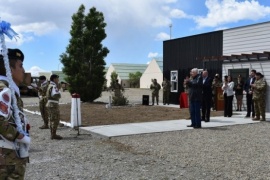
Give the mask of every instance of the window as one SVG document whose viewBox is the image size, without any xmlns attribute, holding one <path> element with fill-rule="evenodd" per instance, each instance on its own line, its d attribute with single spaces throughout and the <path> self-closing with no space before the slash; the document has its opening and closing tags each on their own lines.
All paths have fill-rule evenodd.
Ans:
<svg viewBox="0 0 270 180">
<path fill-rule="evenodd" d="M 245 82 L 249 77 L 249 69 L 247 68 L 245 69 L 230 69 L 228 70 L 228 74 L 233 77 L 234 84 L 235 83 L 237 83 L 238 79 L 237 79 L 240 74 L 242 77 L 243 82 Z"/>
<path fill-rule="evenodd" d="M 171 80 L 171 92 L 178 92 L 178 71 L 171 71 L 171 77 L 170 75 L 171 79 L 170 82 Z"/>
</svg>

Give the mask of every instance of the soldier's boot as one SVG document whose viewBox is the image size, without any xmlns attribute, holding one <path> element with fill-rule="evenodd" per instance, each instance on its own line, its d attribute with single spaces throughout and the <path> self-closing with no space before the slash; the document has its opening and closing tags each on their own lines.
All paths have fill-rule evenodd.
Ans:
<svg viewBox="0 0 270 180">
<path fill-rule="evenodd" d="M 259 121 L 261 119 L 257 116 L 251 119 L 254 121 Z"/>
<path fill-rule="evenodd" d="M 49 128 L 48 124 L 45 124 L 40 127 L 38 128 L 41 129 L 49 129 Z"/>
<path fill-rule="evenodd" d="M 260 118 L 260 121 L 266 121 L 265 115 L 264 117 L 263 115 L 261 120 Z"/>
<path fill-rule="evenodd" d="M 159 99 L 157 97 L 157 105 L 159 105 Z"/>
<path fill-rule="evenodd" d="M 51 140 L 52 139 L 61 140 L 63 138 L 61 136 L 56 134 L 56 130 L 52 130 Z"/>
</svg>

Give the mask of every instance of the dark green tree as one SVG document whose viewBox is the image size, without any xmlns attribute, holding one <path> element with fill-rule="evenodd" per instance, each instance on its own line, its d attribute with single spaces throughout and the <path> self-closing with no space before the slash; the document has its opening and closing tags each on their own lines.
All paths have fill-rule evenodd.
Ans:
<svg viewBox="0 0 270 180">
<path fill-rule="evenodd" d="M 63 72 L 68 76 L 64 79 L 70 84 L 69 89 L 69 93 L 76 93 L 80 94 L 81 100 L 86 102 L 92 102 L 96 99 L 101 96 L 102 90 L 105 80 L 105 71 L 104 71 L 106 63 L 105 63 L 104 59 L 110 51 L 105 47 L 103 47 L 102 42 L 107 36 L 105 32 L 106 23 L 104 22 L 104 18 L 103 13 L 97 11 L 95 7 L 92 7 L 86 15 L 84 14 L 85 8 L 83 4 L 79 8 L 77 13 L 72 15 L 72 23 L 70 32 L 71 38 L 65 52 L 60 56 L 60 60 L 63 65 Z"/>
<path fill-rule="evenodd" d="M 138 71 L 134 73 L 129 73 L 129 80 L 130 86 L 135 88 L 139 88 L 140 84 L 140 79 L 142 75 L 142 73 Z"/>
<path fill-rule="evenodd" d="M 116 81 L 118 77 L 118 75 L 114 70 L 111 74 L 111 77 L 110 88 L 113 89 L 114 84 Z"/>
</svg>

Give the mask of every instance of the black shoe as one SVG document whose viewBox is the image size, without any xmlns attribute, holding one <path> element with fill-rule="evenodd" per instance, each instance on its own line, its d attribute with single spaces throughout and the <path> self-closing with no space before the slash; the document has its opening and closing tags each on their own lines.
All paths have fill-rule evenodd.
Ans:
<svg viewBox="0 0 270 180">
<path fill-rule="evenodd" d="M 250 118 L 250 116 L 246 115 L 245 118 Z"/>
<path fill-rule="evenodd" d="M 201 126 L 195 126 L 192 128 L 197 129 L 201 128 Z"/>
<path fill-rule="evenodd" d="M 210 122 L 210 120 L 205 120 L 205 122 Z"/>
<path fill-rule="evenodd" d="M 187 125 L 187 127 L 195 127 L 192 125 Z"/>
<path fill-rule="evenodd" d="M 207 121 L 205 119 L 201 119 L 201 121 Z"/>
<path fill-rule="evenodd" d="M 236 109 L 236 111 L 239 111 L 239 109 Z"/>
</svg>

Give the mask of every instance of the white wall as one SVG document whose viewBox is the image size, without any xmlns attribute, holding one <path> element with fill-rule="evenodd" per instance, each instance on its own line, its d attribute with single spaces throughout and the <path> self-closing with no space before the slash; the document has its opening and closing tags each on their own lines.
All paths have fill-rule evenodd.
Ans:
<svg viewBox="0 0 270 180">
<path fill-rule="evenodd" d="M 153 59 L 149 64 L 145 71 L 142 75 L 140 79 L 140 88 L 150 88 L 150 86 L 152 83 L 151 79 L 157 79 L 157 81 L 161 86 L 161 84 L 163 80 L 163 73 L 157 63 L 156 60 Z"/>
<path fill-rule="evenodd" d="M 108 69 L 105 77 L 107 80 L 107 87 L 110 87 L 111 81 L 111 73 L 115 71 L 114 67 L 111 65 L 110 65 Z"/>
<path fill-rule="evenodd" d="M 253 52 L 257 52 L 270 51 L 270 22 L 266 22 L 268 23 L 264 23 L 248 26 L 247 26 L 236 28 L 225 30 L 223 32 L 223 55 L 228 55 L 246 53 L 250 54 Z"/>
<path fill-rule="evenodd" d="M 228 75 L 228 70 L 231 69 L 244 69 L 248 68 L 249 69 L 249 73 L 252 69 L 254 69 L 258 72 L 261 72 L 264 76 L 265 80 L 267 81 L 267 85 L 266 108 L 266 112 L 270 112 L 270 108 L 269 104 L 270 98 L 269 93 L 270 95 L 270 87 L 269 89 L 270 81 L 270 63 L 269 61 L 267 62 L 255 62 L 229 63 L 224 63 L 222 67 L 222 76 L 227 75 Z M 246 99 L 244 94 L 243 105 L 243 109 L 246 110 Z M 236 98 L 234 98 L 234 110 L 236 109 L 235 104 L 236 106 Z"/>
</svg>

